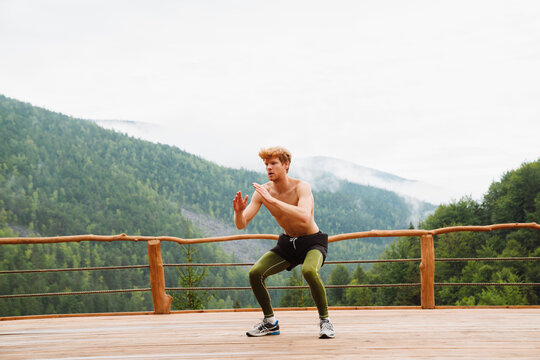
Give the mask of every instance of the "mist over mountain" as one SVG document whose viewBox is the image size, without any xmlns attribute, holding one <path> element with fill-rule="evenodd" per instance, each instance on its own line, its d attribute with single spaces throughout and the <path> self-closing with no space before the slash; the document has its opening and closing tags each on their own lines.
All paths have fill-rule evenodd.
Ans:
<svg viewBox="0 0 540 360">
<path fill-rule="evenodd" d="M 430 190 L 435 193 L 435 187 L 415 181 L 402 178 L 398 176 L 362 166 L 342 160 L 328 157 L 318 156 L 314 157 L 294 159 L 290 171 L 290 175 L 306 181 L 310 183 L 314 191 L 345 192 L 350 191 L 350 187 L 361 186 L 366 186 L 390 191 L 395 193 L 402 198 L 408 208 L 410 214 L 409 221 L 415 224 L 433 212 L 436 207 L 429 202 L 434 196 L 427 196 Z"/>
<path fill-rule="evenodd" d="M 448 190 L 429 184 L 418 181 L 403 178 L 396 175 L 363 166 L 344 160 L 329 157 L 319 156 L 305 158 L 298 158 L 293 160 L 294 164 L 291 168 L 291 175 L 296 176 L 310 182 L 315 189 L 322 190 L 337 191 L 343 180 L 362 185 L 375 187 L 395 192 L 412 202 L 416 199 L 436 204 L 438 204 L 448 200 L 451 195 Z"/>
</svg>

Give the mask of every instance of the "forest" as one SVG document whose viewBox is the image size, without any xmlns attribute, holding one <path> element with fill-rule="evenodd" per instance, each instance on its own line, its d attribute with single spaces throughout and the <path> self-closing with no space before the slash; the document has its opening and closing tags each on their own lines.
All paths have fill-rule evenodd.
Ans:
<svg viewBox="0 0 540 360">
<path fill-rule="evenodd" d="M 251 194 L 251 181 L 265 182 L 264 173 L 223 167 L 171 146 L 151 143 L 101 128 L 89 120 L 77 119 L 26 104 L 0 95 L 0 129 L 3 139 L 0 145 L 0 237 L 96 234 L 164 235 L 182 237 L 205 237 L 205 229 L 195 227 L 182 216 L 182 209 L 204 214 L 224 223 L 232 223 L 232 199 L 237 190 Z M 337 192 L 313 192 L 317 206 L 316 220 L 320 227 L 330 234 L 381 229 L 401 229 L 415 226 L 424 229 L 456 225 L 480 225 L 501 222 L 537 222 L 540 217 L 540 160 L 508 172 L 491 186 L 481 202 L 476 202 L 467 197 L 438 207 L 424 203 L 424 209 L 435 211 L 419 224 L 411 224 L 405 200 L 393 192 L 349 183 Z M 83 242 L 40 245 L 0 245 L 0 270 L 47 269 L 147 264 L 146 243 L 100 243 Z M 95 290 L 147 288 L 150 280 L 146 269 L 16 274 L 0 274 L 0 295 Z M 0 299 L 0 316 L 13 315 L 152 310 L 151 295 L 143 291 L 123 294 L 71 295 L 67 296 Z M 436 257 L 459 257 L 540 256 L 540 233 L 529 230 L 489 233 L 461 233 L 436 236 Z M 482 263 L 437 263 L 436 282 L 538 282 L 540 271 L 538 262 Z M 419 282 L 418 263 L 364 266 L 326 265 L 321 273 L 326 284 L 355 284 Z M 538 304 L 539 287 L 466 287 L 460 288 L 442 287 L 436 291 L 438 304 L 472 305 L 495 304 Z M 345 260 L 419 257 L 419 238 L 384 239 L 376 238 L 345 241 L 331 244 L 328 260 Z M 352 289 L 332 289 L 328 291 L 329 305 L 419 305 L 419 289 L 377 288 Z M 188 271 L 172 267 L 166 269 L 166 284 L 171 287 L 194 283 L 204 286 L 248 286 L 247 269 L 242 267 Z M 175 308 L 213 308 L 258 307 L 250 291 L 222 292 L 214 291 L 200 294 L 174 292 Z M 162 249 L 163 263 L 202 262 L 235 262 L 239 254 L 227 252 L 220 245 L 206 244 L 189 247 L 164 242 Z M 271 291 L 275 306 L 310 306 L 311 298 L 307 291 Z M 269 214 L 263 210 L 243 233 L 279 233 L 279 229 Z M 302 280 L 297 270 L 268 278 L 268 285 L 301 284 Z M 269 248 L 268 240 L 260 240 Z"/>
</svg>

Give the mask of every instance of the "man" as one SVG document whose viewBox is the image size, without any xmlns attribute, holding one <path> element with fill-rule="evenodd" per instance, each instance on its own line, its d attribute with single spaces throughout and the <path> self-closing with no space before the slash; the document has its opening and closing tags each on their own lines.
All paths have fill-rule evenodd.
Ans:
<svg viewBox="0 0 540 360">
<path fill-rule="evenodd" d="M 302 263 L 302 274 L 308 283 L 320 317 L 320 329 L 319 338 L 333 338 L 335 335 L 333 327 L 328 317 L 328 309 L 325 288 L 318 272 L 322 266 L 326 257 L 328 246 L 328 236 L 320 231 L 314 220 L 314 201 L 310 185 L 303 181 L 289 177 L 288 172 L 291 160 L 291 155 L 289 151 L 281 147 L 274 147 L 266 149 L 262 149 L 259 153 L 265 164 L 269 182 L 262 185 L 253 182 L 255 191 L 249 204 L 247 194 L 244 199 L 239 191 L 233 201 L 235 226 L 239 229 L 245 228 L 258 212 L 262 204 L 266 207 L 285 232 L 279 236 L 277 245 L 259 259 L 249 272 L 250 283 L 254 293 L 264 313 L 264 320 L 245 334 L 250 336 L 279 335 L 279 324 L 274 315 L 269 294 L 265 284 L 265 279 L 269 276 L 285 270 L 289 270 Z"/>
</svg>

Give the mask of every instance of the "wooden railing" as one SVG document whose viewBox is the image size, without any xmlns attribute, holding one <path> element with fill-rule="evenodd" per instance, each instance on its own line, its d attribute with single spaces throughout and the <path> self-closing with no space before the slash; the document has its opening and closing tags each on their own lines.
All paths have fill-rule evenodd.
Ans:
<svg viewBox="0 0 540 360">
<path fill-rule="evenodd" d="M 146 241 L 148 245 L 148 252 L 150 275 L 150 282 L 154 313 L 159 314 L 170 313 L 172 297 L 166 293 L 164 270 L 161 253 L 161 241 L 168 241 L 183 244 L 193 244 L 208 243 L 237 240 L 258 239 L 265 239 L 278 240 L 278 235 L 262 234 L 246 234 L 205 238 L 187 239 L 164 236 L 129 236 L 125 234 L 112 236 L 88 235 L 22 238 L 18 237 L 8 238 L 0 238 L 0 245 L 16 244 L 40 244 L 87 241 L 107 242 L 118 241 Z M 432 230 L 376 230 L 335 235 L 329 237 L 329 242 L 341 241 L 350 239 L 383 237 L 420 236 L 421 249 L 420 270 L 421 302 L 421 309 L 435 309 L 435 257 L 433 236 L 454 232 L 465 232 L 469 231 L 480 232 L 508 229 L 529 229 L 540 230 L 540 226 L 536 223 L 511 223 L 509 224 L 499 224 L 484 226 L 463 226 L 449 227 Z M 536 261 L 540 260 L 536 258 L 527 258 Z M 527 285 L 540 285 L 535 283 Z M 38 294 L 42 296 L 48 294 Z"/>
</svg>

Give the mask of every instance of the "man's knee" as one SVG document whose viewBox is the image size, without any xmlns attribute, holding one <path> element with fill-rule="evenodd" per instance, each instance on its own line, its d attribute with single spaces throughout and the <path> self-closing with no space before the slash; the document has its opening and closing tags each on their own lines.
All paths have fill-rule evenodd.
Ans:
<svg viewBox="0 0 540 360">
<path fill-rule="evenodd" d="M 306 281 L 314 280 L 318 278 L 317 269 L 313 266 L 305 264 L 302 267 L 302 274 Z"/>
<path fill-rule="evenodd" d="M 262 269 L 259 268 L 261 267 L 253 266 L 249 271 L 249 277 L 250 281 L 262 279 Z"/>
</svg>

